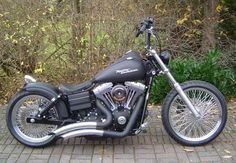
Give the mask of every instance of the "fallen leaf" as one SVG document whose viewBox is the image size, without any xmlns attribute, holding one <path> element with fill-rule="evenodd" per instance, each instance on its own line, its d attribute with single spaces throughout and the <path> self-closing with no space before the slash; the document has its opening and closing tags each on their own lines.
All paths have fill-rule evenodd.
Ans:
<svg viewBox="0 0 236 163">
<path fill-rule="evenodd" d="M 231 158 L 233 156 L 229 155 L 226 155 L 222 157 L 226 159 L 228 158 Z"/>
<path fill-rule="evenodd" d="M 184 151 L 189 152 L 194 152 L 194 150 L 192 149 L 184 148 Z"/>
<path fill-rule="evenodd" d="M 232 153 L 230 151 L 225 149 L 224 152 L 228 154 Z"/>
</svg>

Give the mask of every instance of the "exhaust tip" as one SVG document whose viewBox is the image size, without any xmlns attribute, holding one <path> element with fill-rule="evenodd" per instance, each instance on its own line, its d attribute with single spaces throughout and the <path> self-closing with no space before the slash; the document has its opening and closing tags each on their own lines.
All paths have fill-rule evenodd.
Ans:
<svg viewBox="0 0 236 163">
<path fill-rule="evenodd" d="M 60 139 L 61 138 L 65 140 L 73 137 L 86 136 L 101 136 L 101 138 L 104 134 L 104 131 L 103 130 L 89 129 L 82 129 L 84 130 L 79 130 L 66 133 L 67 134 L 60 135 Z"/>
</svg>

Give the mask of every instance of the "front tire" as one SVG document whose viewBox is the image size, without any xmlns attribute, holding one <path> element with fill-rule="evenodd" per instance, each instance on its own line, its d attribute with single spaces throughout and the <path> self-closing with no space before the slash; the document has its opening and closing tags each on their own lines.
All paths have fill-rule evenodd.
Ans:
<svg viewBox="0 0 236 163">
<path fill-rule="evenodd" d="M 54 125 L 40 124 L 27 123 L 26 118 L 30 115 L 36 115 L 40 107 L 43 107 L 47 105 L 53 97 L 49 94 L 46 94 L 42 92 L 33 92 L 21 91 L 9 102 L 7 110 L 7 115 L 6 120 L 7 126 L 11 134 L 21 143 L 27 146 L 32 147 L 42 147 L 47 146 L 54 142 L 56 140 L 54 135 L 47 135 L 51 132 L 55 130 L 58 126 Z M 50 108 L 48 118 L 56 119 L 60 119 L 60 115 L 56 107 L 55 107 L 51 109 Z"/>
<path fill-rule="evenodd" d="M 204 145 L 215 139 L 222 131 L 226 123 L 227 117 L 227 106 L 224 97 L 220 91 L 214 86 L 209 83 L 202 81 L 189 81 L 180 85 L 194 106 L 200 113 L 200 118 L 196 118 L 188 108 L 184 102 L 175 89 L 172 89 L 165 99 L 163 104 L 162 111 L 162 121 L 165 129 L 170 136 L 176 141 L 183 145 L 192 146 Z"/>
</svg>

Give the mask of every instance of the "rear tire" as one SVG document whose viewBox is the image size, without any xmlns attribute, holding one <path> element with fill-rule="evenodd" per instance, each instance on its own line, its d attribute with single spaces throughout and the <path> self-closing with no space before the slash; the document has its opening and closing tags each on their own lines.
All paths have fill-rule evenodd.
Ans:
<svg viewBox="0 0 236 163">
<path fill-rule="evenodd" d="M 58 126 L 54 125 L 40 124 L 27 123 L 26 118 L 31 114 L 36 114 L 40 106 L 38 105 L 42 105 L 44 106 L 53 98 L 50 94 L 46 94 L 42 92 L 34 92 L 22 91 L 18 93 L 17 93 L 15 97 L 12 98 L 8 105 L 7 111 L 7 115 L 6 120 L 7 126 L 10 132 L 13 136 L 15 138 L 21 143 L 27 146 L 32 147 L 42 147 L 47 146 L 51 144 L 56 141 L 55 136 L 53 135 L 46 135 L 49 133 L 55 130 Z M 60 116 L 59 111 L 57 107 L 55 107 L 49 110 L 51 118 L 61 119 L 60 118 Z"/>
<path fill-rule="evenodd" d="M 180 85 L 194 106 L 197 108 L 201 115 L 201 117 L 197 119 L 193 115 L 182 100 L 175 89 L 172 89 L 166 97 L 163 104 L 162 109 L 162 120 L 164 127 L 167 132 L 174 140 L 183 145 L 192 146 L 204 145 L 210 142 L 216 138 L 222 131 L 226 123 L 227 117 L 227 106 L 224 97 L 220 91 L 214 86 L 209 83 L 202 81 L 189 81 Z"/>
</svg>

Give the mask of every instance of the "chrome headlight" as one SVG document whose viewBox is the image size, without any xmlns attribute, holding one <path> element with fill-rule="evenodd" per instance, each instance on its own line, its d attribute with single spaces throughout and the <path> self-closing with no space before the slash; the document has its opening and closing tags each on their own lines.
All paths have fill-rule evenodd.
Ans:
<svg viewBox="0 0 236 163">
<path fill-rule="evenodd" d="M 170 51 L 168 50 L 164 50 L 166 51 L 161 52 L 160 57 L 162 61 L 163 61 L 165 65 L 168 65 L 170 58 L 171 54 L 170 56 Z"/>
</svg>

